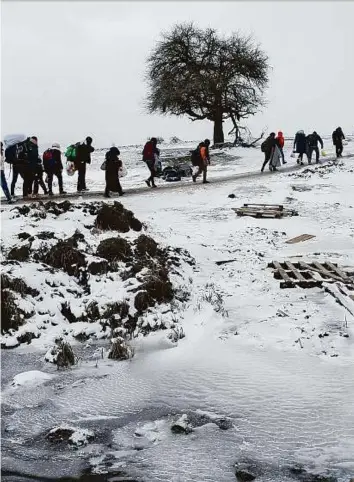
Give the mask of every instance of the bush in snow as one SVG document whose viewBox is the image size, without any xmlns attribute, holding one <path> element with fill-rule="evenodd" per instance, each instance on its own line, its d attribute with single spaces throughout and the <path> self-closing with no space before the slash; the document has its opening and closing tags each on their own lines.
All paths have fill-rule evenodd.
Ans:
<svg viewBox="0 0 354 482">
<path fill-rule="evenodd" d="M 128 345 L 122 337 L 117 337 L 112 339 L 112 345 L 110 350 L 108 354 L 108 358 L 116 360 L 126 360 L 131 358 L 134 356 L 134 352 L 133 348 Z"/>
<path fill-rule="evenodd" d="M 47 254 L 43 257 L 42 261 L 51 266 L 55 268 L 64 270 L 67 273 L 72 276 L 78 276 L 80 272 L 80 268 L 84 267 L 86 264 L 85 256 L 77 249 L 72 247 L 70 242 L 60 240 L 57 244 L 52 247 Z"/>
<path fill-rule="evenodd" d="M 182 142 L 178 137 L 174 136 L 170 138 L 170 143 L 173 144 L 177 144 Z"/>
<path fill-rule="evenodd" d="M 169 334 L 168 337 L 173 343 L 177 343 L 178 341 L 179 340 L 184 338 L 186 336 L 182 327 L 174 327 L 176 328 L 172 328 L 172 330 Z"/>
<path fill-rule="evenodd" d="M 46 353 L 45 358 L 46 361 L 56 364 L 58 368 L 67 368 L 76 364 L 78 360 L 74 353 L 70 344 L 61 339 L 58 339 L 55 346 L 53 347 Z"/>
</svg>

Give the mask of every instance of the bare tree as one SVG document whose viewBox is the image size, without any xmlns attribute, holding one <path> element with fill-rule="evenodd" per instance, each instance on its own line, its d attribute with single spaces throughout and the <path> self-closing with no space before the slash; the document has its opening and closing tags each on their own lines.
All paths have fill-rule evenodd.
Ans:
<svg viewBox="0 0 354 482">
<path fill-rule="evenodd" d="M 214 29 L 199 29 L 192 23 L 177 24 L 170 33 L 162 33 L 162 38 L 152 51 L 147 61 L 147 71 L 148 93 L 146 101 L 147 110 L 151 113 L 155 112 L 177 116 L 186 115 L 193 121 L 206 119 L 214 122 L 214 143 L 224 142 L 223 123 L 226 119 L 231 119 L 236 129 L 240 120 L 255 114 L 264 104 L 263 95 L 268 83 L 268 57 L 255 42 L 252 37 L 234 33 L 228 37 L 220 37 Z"/>
</svg>

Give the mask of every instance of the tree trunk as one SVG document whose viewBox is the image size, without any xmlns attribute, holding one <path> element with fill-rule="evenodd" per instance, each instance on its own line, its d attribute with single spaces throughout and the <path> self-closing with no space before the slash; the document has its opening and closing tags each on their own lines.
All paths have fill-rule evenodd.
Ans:
<svg viewBox="0 0 354 482">
<path fill-rule="evenodd" d="M 214 134 L 213 136 L 214 144 L 219 143 L 224 143 L 223 123 L 222 116 L 222 112 L 216 114 L 214 121 Z"/>
</svg>

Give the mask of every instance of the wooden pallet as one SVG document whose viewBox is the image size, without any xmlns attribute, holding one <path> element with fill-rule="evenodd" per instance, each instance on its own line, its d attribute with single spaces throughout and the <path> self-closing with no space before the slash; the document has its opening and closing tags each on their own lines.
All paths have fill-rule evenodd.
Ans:
<svg viewBox="0 0 354 482">
<path fill-rule="evenodd" d="M 257 218 L 281 218 L 285 216 L 291 216 L 298 215 L 297 211 L 285 209 L 283 205 L 271 204 L 250 204 L 248 203 L 239 208 L 232 208 L 238 216 L 249 216 Z"/>
<path fill-rule="evenodd" d="M 341 282 L 354 290 L 354 280 L 353 273 L 340 268 L 335 264 L 330 262 L 320 263 L 316 261 L 309 263 L 302 261 L 292 263 L 291 261 L 277 262 L 279 261 L 273 261 L 268 264 L 268 268 L 272 268 L 275 279 L 281 280 L 280 284 L 280 288 L 293 288 L 298 286 L 304 288 L 321 287 L 325 283 Z"/>
</svg>

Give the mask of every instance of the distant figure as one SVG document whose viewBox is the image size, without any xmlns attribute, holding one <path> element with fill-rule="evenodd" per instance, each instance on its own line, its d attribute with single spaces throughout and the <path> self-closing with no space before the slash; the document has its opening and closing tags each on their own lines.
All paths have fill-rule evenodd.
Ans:
<svg viewBox="0 0 354 482">
<path fill-rule="evenodd" d="M 307 145 L 306 136 L 303 130 L 299 130 L 295 135 L 293 152 L 299 154 L 298 158 L 297 159 L 297 163 L 303 165 L 303 156 L 307 151 Z"/>
<path fill-rule="evenodd" d="M 315 152 L 316 154 L 316 163 L 320 162 L 319 161 L 320 154 L 318 144 L 319 142 L 321 146 L 321 149 L 323 149 L 323 142 L 321 138 L 317 133 L 315 130 L 313 133 L 307 136 L 306 141 L 307 139 L 308 155 L 307 153 L 308 159 L 308 163 L 311 164 L 312 160 L 312 153 Z"/>
<path fill-rule="evenodd" d="M 261 151 L 264 153 L 265 157 L 261 170 L 261 172 L 263 172 L 265 167 L 269 161 L 270 161 L 273 156 L 276 145 L 275 134 L 273 131 L 268 137 L 261 145 Z"/>
<path fill-rule="evenodd" d="M 48 194 L 48 191 L 43 180 L 43 167 L 41 158 L 39 157 L 38 144 L 38 140 L 36 136 L 32 136 L 29 140 L 28 145 L 28 157 L 30 173 L 29 187 L 28 194 L 30 195 L 37 196 L 39 191 L 39 186 L 43 189 L 44 194 Z"/>
<path fill-rule="evenodd" d="M 205 138 L 204 142 L 201 142 L 198 147 L 199 149 L 199 161 L 198 172 L 192 176 L 193 182 L 196 182 L 197 177 L 202 174 L 203 174 L 203 184 L 209 183 L 209 181 L 207 181 L 207 168 L 209 164 L 210 166 L 210 156 L 209 152 L 210 140 Z"/>
<path fill-rule="evenodd" d="M 63 166 L 61 158 L 61 154 L 60 145 L 57 143 L 53 143 L 51 148 L 46 150 L 43 154 L 43 166 L 48 178 L 48 183 L 49 195 L 52 196 L 53 194 L 52 188 L 54 175 L 57 177 L 59 186 L 59 194 L 67 194 L 63 189 L 63 180 L 62 176 Z"/>
<path fill-rule="evenodd" d="M 78 174 L 77 191 L 80 192 L 89 190 L 86 186 L 86 164 L 91 164 L 91 153 L 94 152 L 94 148 L 92 145 L 93 140 L 89 135 L 83 143 L 78 143 L 74 146 L 76 146 L 76 156 L 74 161 Z"/>
<path fill-rule="evenodd" d="M 159 162 L 155 160 L 159 157 L 160 151 L 157 147 L 157 139 L 153 136 L 145 145 L 142 154 L 143 160 L 147 165 L 150 172 L 150 177 L 145 181 L 148 187 L 156 188 L 154 179 L 156 176 L 156 170 L 155 163 Z"/>
<path fill-rule="evenodd" d="M 122 162 L 119 158 L 120 152 L 117 147 L 111 147 L 107 152 L 105 156 L 105 178 L 106 184 L 104 196 L 107 198 L 110 198 L 110 191 L 119 193 L 119 197 L 123 195 L 123 191 L 120 183 L 119 176 L 119 172 L 122 167 Z"/>
<path fill-rule="evenodd" d="M 332 140 L 336 150 L 336 157 L 338 158 L 342 157 L 343 147 L 343 141 L 345 138 L 344 134 L 341 127 L 338 127 L 332 134 Z"/>
<path fill-rule="evenodd" d="M 19 175 L 24 179 L 23 188 L 23 197 L 27 197 L 29 188 L 29 182 L 30 178 L 29 174 L 28 153 L 28 148 L 27 148 L 29 139 L 22 135 L 15 135 L 15 142 L 11 142 L 11 144 L 5 148 L 5 162 L 9 163 L 12 167 L 12 180 L 10 190 L 12 198 L 15 194 L 15 188 Z M 5 145 L 6 147 L 6 140 Z"/>
<path fill-rule="evenodd" d="M 13 201 L 9 191 L 5 175 L 4 153 L 3 147 L 3 144 L 1 141 L 1 186 L 6 198 L 9 204 L 15 202 Z"/>
<path fill-rule="evenodd" d="M 276 145 L 278 146 L 282 160 L 283 165 L 287 163 L 285 160 L 284 152 L 283 151 L 285 140 L 282 131 L 279 131 L 277 136 L 276 139 Z"/>
</svg>

